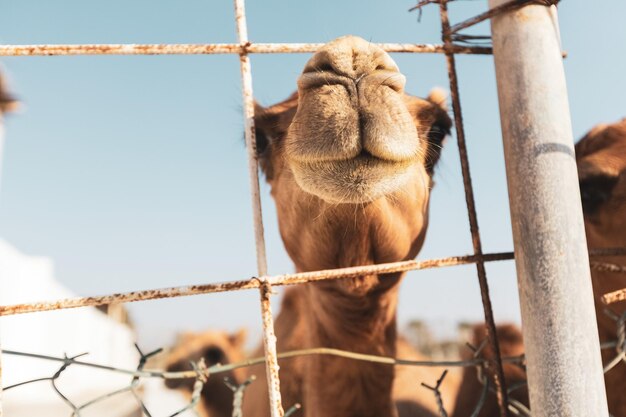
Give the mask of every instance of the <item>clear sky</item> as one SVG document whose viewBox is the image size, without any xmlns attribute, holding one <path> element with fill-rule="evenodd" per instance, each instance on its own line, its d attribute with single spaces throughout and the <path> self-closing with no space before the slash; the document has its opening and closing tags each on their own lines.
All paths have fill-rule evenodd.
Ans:
<svg viewBox="0 0 626 417">
<path fill-rule="evenodd" d="M 24 104 L 22 112 L 7 118 L 0 215 L 0 235 L 25 253 L 53 257 L 58 279 L 79 294 L 90 295 L 149 288 L 240 279 L 254 275 L 256 269 L 241 112 L 241 99 L 238 57 L 232 55 L 210 56 L 176 56 L 14 57 L 1 60 L 10 83 Z M 232 1 L 208 0 L 61 1 L 9 0 L 0 3 L 0 43 L 5 44 L 68 43 L 236 43 Z M 626 116 L 624 105 L 626 59 L 624 54 L 626 2 L 619 0 L 566 0 L 560 6 L 560 19 L 575 138 L 599 122 L 610 122 Z M 407 13 L 412 1 L 307 1 L 268 0 L 247 2 L 249 37 L 254 42 L 325 42 L 342 35 L 355 34 L 373 42 L 439 43 L 440 31 L 437 6 L 426 7 L 420 23 L 416 13 Z M 512 244 L 493 64 L 490 56 L 459 56 L 458 62 L 463 110 L 483 242 L 485 251 L 509 251 Z M 146 345 L 160 344 L 176 330 L 249 327 L 254 335 L 260 326 L 258 295 L 255 291 L 131 304 L 130 310 Z M 401 325 L 411 319 L 427 319 L 442 333 L 449 332 L 456 320 L 482 320 L 482 310 L 474 266 L 410 273 L 403 284 L 399 314 Z M 437 172 L 431 207 L 431 224 L 421 259 L 471 253 L 471 245 L 455 137 L 449 138 Z M 309 54 L 251 56 L 255 97 L 266 105 L 287 97 L 295 88 L 295 81 Z M 424 96 L 433 85 L 447 87 L 447 73 L 442 55 L 394 54 L 394 58 L 407 78 L 407 92 Z M 487 267 L 496 317 L 500 321 L 519 320 L 514 264 L 508 262 Z M 278 234 L 274 208 L 266 185 L 262 187 L 270 274 L 293 271 Z M 454 23 L 487 9 L 486 1 L 463 1 L 450 5 Z M 488 24 L 483 24 L 469 33 L 489 34 Z"/>
</svg>

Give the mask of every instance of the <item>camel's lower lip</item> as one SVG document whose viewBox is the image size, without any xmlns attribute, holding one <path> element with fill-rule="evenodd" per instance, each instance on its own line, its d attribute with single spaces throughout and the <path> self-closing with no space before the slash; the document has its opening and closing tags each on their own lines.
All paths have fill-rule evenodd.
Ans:
<svg viewBox="0 0 626 417">
<path fill-rule="evenodd" d="M 383 160 L 366 154 L 362 154 L 354 158 L 347 160 L 315 162 L 304 162 L 292 161 L 291 164 L 295 179 L 298 185 L 305 191 L 332 203 L 363 203 L 372 201 L 380 197 L 398 191 L 410 175 L 411 171 L 415 164 L 413 161 L 396 162 Z"/>
</svg>

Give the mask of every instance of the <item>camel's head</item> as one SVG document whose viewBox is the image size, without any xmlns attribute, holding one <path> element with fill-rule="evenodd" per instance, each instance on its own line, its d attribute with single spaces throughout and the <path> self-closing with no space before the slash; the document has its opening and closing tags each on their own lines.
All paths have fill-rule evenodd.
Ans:
<svg viewBox="0 0 626 417">
<path fill-rule="evenodd" d="M 600 125 L 593 128 L 576 146 L 576 154 L 583 207 L 584 211 L 587 236 L 589 243 L 589 247 L 626 247 L 626 118 L 619 122 L 609 125 Z"/>
<path fill-rule="evenodd" d="M 191 363 L 198 363 L 203 357 L 206 367 L 218 364 L 227 364 L 241 361 L 244 357 L 243 347 L 246 337 L 246 330 L 241 330 L 233 335 L 223 331 L 190 332 L 179 334 L 177 342 L 168 355 L 166 368 L 168 372 L 188 371 L 193 369 Z M 217 387 L 226 389 L 222 377 L 227 376 L 233 379 L 238 383 L 243 379 L 243 370 L 234 370 L 231 374 L 217 374 L 211 378 L 212 382 L 217 381 Z M 194 383 L 194 379 L 171 379 L 166 381 L 166 386 L 170 388 L 182 388 L 191 391 Z"/>
<path fill-rule="evenodd" d="M 326 44 L 308 61 L 298 81 L 298 91 L 285 101 L 268 108 L 257 107 L 255 120 L 257 128 L 257 148 L 261 165 L 274 189 L 280 178 L 288 177 L 279 187 L 292 186 L 305 193 L 330 203 L 364 204 L 393 193 L 401 192 L 408 183 L 417 183 L 428 189 L 433 166 L 438 158 L 442 142 L 452 125 L 444 106 L 445 96 L 437 91 L 425 100 L 404 93 L 405 78 L 389 55 L 380 48 L 354 36 L 345 36 Z"/>
</svg>

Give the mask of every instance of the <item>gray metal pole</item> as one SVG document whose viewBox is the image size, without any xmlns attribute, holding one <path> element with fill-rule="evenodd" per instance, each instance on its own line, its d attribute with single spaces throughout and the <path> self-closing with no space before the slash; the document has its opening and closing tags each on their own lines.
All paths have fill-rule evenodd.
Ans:
<svg viewBox="0 0 626 417">
<path fill-rule="evenodd" d="M 491 25 L 510 204 L 527 364 L 531 406 L 533 417 L 604 417 L 608 416 L 582 211 L 578 183 L 568 102 L 555 7 L 532 5 L 493 18 Z M 508 0 L 489 0 L 491 9 Z"/>
</svg>

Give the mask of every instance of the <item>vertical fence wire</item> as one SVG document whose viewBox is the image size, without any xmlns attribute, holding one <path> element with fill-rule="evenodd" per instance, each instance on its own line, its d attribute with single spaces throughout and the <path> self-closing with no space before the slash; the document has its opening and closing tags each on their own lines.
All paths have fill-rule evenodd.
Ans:
<svg viewBox="0 0 626 417">
<path fill-rule="evenodd" d="M 3 400 L 3 391 L 2 372 L 2 352 L 1 339 L 0 342 L 0 417 L 4 416 L 3 415 L 3 406 L 2 408 Z"/>
<path fill-rule="evenodd" d="M 250 60 L 246 48 L 250 44 L 248 39 L 244 0 L 234 0 L 235 15 L 238 39 L 242 49 L 240 56 L 240 64 L 242 80 L 243 110 L 244 118 L 245 136 L 248 154 L 248 160 L 254 223 L 258 275 L 262 283 L 260 287 L 261 309 L 264 347 L 266 359 L 266 370 L 270 410 L 271 417 L 282 417 L 284 413 L 281 402 L 280 383 L 278 372 L 279 368 L 277 358 L 276 339 L 271 308 L 271 301 L 272 287 L 265 277 L 267 276 L 267 262 L 263 226 L 259 184 L 258 166 L 254 120 L 254 108 L 251 67 Z"/>
<path fill-rule="evenodd" d="M 508 417 L 508 396 L 497 337 L 484 260 L 476 210 L 464 130 L 461 107 L 457 73 L 454 53 L 447 49 L 445 53 L 447 64 L 455 126 L 459 151 L 471 235 L 474 253 L 478 257 L 476 265 L 488 337 L 494 356 L 489 362 L 493 372 L 497 401 L 501 417 Z M 452 34 L 448 15 L 447 0 L 440 0 L 440 11 L 443 41 L 446 48 L 452 46 Z"/>
</svg>

